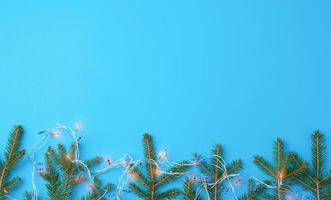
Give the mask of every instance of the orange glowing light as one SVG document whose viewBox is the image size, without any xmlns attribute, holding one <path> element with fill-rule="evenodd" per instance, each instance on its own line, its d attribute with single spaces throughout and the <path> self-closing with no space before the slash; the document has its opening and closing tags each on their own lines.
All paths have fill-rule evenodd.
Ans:
<svg viewBox="0 0 331 200">
<path fill-rule="evenodd" d="M 129 173 L 130 178 L 135 179 L 137 178 L 137 174 L 135 173 Z"/>
<path fill-rule="evenodd" d="M 78 130 L 82 128 L 82 125 L 80 123 L 76 123 L 75 126 L 75 130 Z"/>
<path fill-rule="evenodd" d="M 156 168 L 154 171 L 155 174 L 158 175 L 162 172 L 161 171 L 159 168 Z"/>
<path fill-rule="evenodd" d="M 167 156 L 167 151 L 161 151 L 159 154 L 159 159 L 165 159 Z"/>
<path fill-rule="evenodd" d="M 280 171 L 278 177 L 281 181 L 284 177 L 284 174 L 282 170 L 281 173 Z"/>
<path fill-rule="evenodd" d="M 68 160 L 72 160 L 72 156 L 69 154 L 68 154 L 64 157 Z"/>
</svg>

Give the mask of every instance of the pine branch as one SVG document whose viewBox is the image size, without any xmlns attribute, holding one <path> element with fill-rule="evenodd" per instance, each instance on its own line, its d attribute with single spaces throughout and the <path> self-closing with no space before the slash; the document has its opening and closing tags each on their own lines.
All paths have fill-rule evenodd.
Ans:
<svg viewBox="0 0 331 200">
<path fill-rule="evenodd" d="M 23 198 L 25 199 L 23 200 L 32 200 L 33 198 L 33 194 L 31 192 L 25 191 L 24 194 Z"/>
<path fill-rule="evenodd" d="M 176 188 L 172 188 L 174 189 L 170 189 L 163 192 L 161 192 L 158 194 L 156 199 L 161 200 L 165 200 L 166 198 L 166 200 L 175 198 L 179 196 L 180 194 L 181 196 L 181 190 Z"/>
<path fill-rule="evenodd" d="M 260 198 L 264 193 L 266 189 L 266 185 L 268 185 L 271 183 L 267 181 L 266 181 L 263 183 L 255 183 L 257 182 L 253 179 L 251 177 L 248 181 L 247 192 L 238 198 L 238 200 L 256 200 L 260 199 Z"/>
<path fill-rule="evenodd" d="M 229 164 L 226 165 L 227 173 L 228 174 L 232 174 L 238 172 L 241 168 L 242 170 L 242 161 L 240 160 L 235 160 L 233 161 Z"/>
<path fill-rule="evenodd" d="M 21 145 L 21 142 L 23 134 L 23 127 L 21 126 L 15 126 L 13 130 L 10 133 L 10 134 L 4 156 L 5 157 L 4 161 L 0 161 L 0 197 L 7 194 L 10 190 L 17 186 L 21 181 L 20 177 L 16 177 L 12 179 L 9 178 L 11 173 L 11 172 L 18 162 L 22 159 L 25 154 L 25 150 L 20 149 Z"/>
<path fill-rule="evenodd" d="M 145 200 L 151 200 L 172 199 L 180 195 L 181 193 L 179 189 L 175 188 L 167 188 L 167 190 L 163 189 L 166 185 L 175 181 L 179 179 L 181 174 L 187 171 L 188 167 L 187 162 L 182 162 L 174 166 L 173 166 L 164 173 L 162 173 L 158 167 L 156 158 L 155 147 L 152 138 L 149 134 L 143 134 L 143 140 L 144 152 L 145 160 L 144 158 L 145 165 L 139 165 L 135 166 L 131 174 L 134 179 L 136 180 L 135 183 L 131 183 L 130 186 L 135 195 Z"/>
<path fill-rule="evenodd" d="M 294 154 L 289 153 L 285 152 L 284 147 L 283 141 L 281 139 L 277 139 L 274 143 L 273 160 L 274 161 L 273 165 L 260 156 L 254 156 L 254 162 L 258 167 L 260 169 L 267 175 L 272 178 L 273 181 L 276 185 L 275 194 L 271 195 L 272 194 L 266 194 L 263 196 L 267 199 L 275 199 L 280 200 L 284 199 L 286 192 L 291 184 L 290 180 L 293 180 L 293 177 L 299 176 L 301 174 L 307 169 L 307 164 L 304 162 L 297 163 L 292 158 Z"/>
<path fill-rule="evenodd" d="M 172 167 L 164 174 L 160 175 L 160 176 L 155 184 L 155 188 L 156 190 L 162 186 L 164 186 L 169 183 L 176 180 L 180 174 L 181 174 L 187 171 L 188 169 L 188 162 L 181 162 Z"/>
<path fill-rule="evenodd" d="M 114 187 L 114 185 L 110 183 L 109 183 L 105 185 L 102 184 L 100 179 L 96 178 L 94 180 L 94 186 L 93 190 L 86 195 L 86 197 L 84 196 L 83 195 L 82 199 L 93 200 L 100 200 L 108 198 L 106 197 L 108 196 L 104 195 L 111 191 Z"/>
<path fill-rule="evenodd" d="M 266 160 L 263 157 L 259 156 L 254 156 L 254 162 L 260 170 L 261 170 L 266 174 L 270 176 L 275 177 L 277 176 L 277 172 L 275 171 L 273 166 Z"/>
<path fill-rule="evenodd" d="M 48 197 L 52 200 L 61 200 L 72 199 L 75 187 L 87 178 L 83 176 L 85 168 L 77 162 L 75 162 L 75 158 L 76 150 L 73 143 L 70 147 L 68 152 L 63 145 L 59 144 L 56 150 L 51 147 L 49 147 L 45 155 L 46 168 L 45 173 L 40 174 L 46 182 L 46 186 L 48 194 Z M 113 185 L 109 183 L 104 186 L 102 185 L 100 180 L 95 178 L 93 183 L 95 183 L 91 187 L 92 191 L 87 194 L 88 195 L 82 197 L 82 199 L 91 199 L 91 200 L 103 198 L 102 195 L 109 191 L 113 188 Z M 96 157 L 87 161 L 86 160 L 87 166 L 93 166 L 99 163 L 101 159 L 100 157 Z"/>
<path fill-rule="evenodd" d="M 156 175 L 155 171 L 157 170 L 156 167 L 157 167 L 155 164 L 156 160 L 156 156 L 154 144 L 152 138 L 149 134 L 144 134 L 143 139 L 144 150 L 145 162 L 145 166 L 149 181 L 150 185 L 149 190 L 151 190 L 152 194 L 151 193 L 151 198 L 154 199 L 154 192 L 155 188 L 154 187 L 156 176 Z"/>
<path fill-rule="evenodd" d="M 148 191 L 144 191 L 144 189 L 139 186 L 138 185 L 134 183 L 130 183 L 130 187 L 135 195 L 143 199 L 150 199 L 150 195 L 149 195 Z"/>
<path fill-rule="evenodd" d="M 182 193 L 182 199 L 185 200 L 202 200 L 202 197 L 198 194 L 197 187 L 196 187 L 194 182 L 193 181 L 189 179 L 185 179 L 184 184 L 184 191 Z"/>
<path fill-rule="evenodd" d="M 205 176 L 212 177 L 213 175 L 213 173 L 211 167 L 207 161 L 203 160 L 199 163 L 199 168 L 201 173 L 207 175 Z"/>
<path fill-rule="evenodd" d="M 319 131 L 315 131 L 311 137 L 311 155 L 312 159 L 311 164 L 307 170 L 303 174 L 297 175 L 292 179 L 312 192 L 317 200 L 326 199 L 330 198 L 331 186 L 331 173 L 324 173 L 325 169 L 326 151 L 326 147 L 324 134 Z M 296 165 L 301 165 L 304 161 L 296 154 L 292 156 L 294 161 Z"/>
<path fill-rule="evenodd" d="M 139 180 L 140 180 L 140 181 L 145 187 L 149 187 L 150 183 L 147 179 L 143 174 L 139 168 L 135 167 L 132 171 L 131 173 L 134 174 L 135 178 Z"/>
<path fill-rule="evenodd" d="M 100 164 L 101 160 L 102 162 L 102 157 L 98 156 L 95 157 L 84 162 L 86 163 L 84 164 L 88 165 L 86 166 L 90 168 L 95 166 L 99 164 Z"/>
<path fill-rule="evenodd" d="M 48 147 L 48 149 L 45 155 L 45 159 L 46 167 L 45 173 L 41 173 L 42 178 L 46 181 L 46 185 L 48 196 L 50 199 L 54 200 L 59 198 L 60 200 L 62 197 L 59 189 L 61 186 L 61 184 L 60 175 L 56 169 L 56 161 L 54 160 L 55 156 L 55 152 L 53 148 L 52 147 Z"/>
<path fill-rule="evenodd" d="M 241 160 L 237 160 L 233 161 L 226 165 L 224 170 L 224 168 L 225 162 L 223 158 L 223 153 L 221 145 L 216 144 L 212 151 L 212 157 L 209 162 L 205 160 L 201 161 L 199 164 L 199 168 L 201 173 L 208 177 L 212 179 L 212 183 L 217 185 L 211 186 L 213 185 L 208 185 L 207 188 L 209 195 L 211 200 L 217 200 L 221 199 L 221 195 L 223 190 L 224 190 L 223 185 L 223 181 L 221 181 L 221 180 L 234 173 L 236 173 L 242 168 L 242 164 Z"/>
<path fill-rule="evenodd" d="M 319 131 L 316 131 L 312 136 L 312 149 L 311 147 L 312 155 L 312 168 L 316 175 L 315 174 L 316 179 L 320 180 L 321 178 L 324 165 L 325 161 L 326 148 L 324 135 Z"/>
</svg>

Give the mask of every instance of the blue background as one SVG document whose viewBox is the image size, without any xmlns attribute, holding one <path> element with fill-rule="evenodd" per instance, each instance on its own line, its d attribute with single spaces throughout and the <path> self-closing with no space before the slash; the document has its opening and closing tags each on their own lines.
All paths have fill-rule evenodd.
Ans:
<svg viewBox="0 0 331 200">
<path fill-rule="evenodd" d="M 274 1 L 257 0 L 209 1 L 184 0 L 180 1 L 120 1 L 18 1 L 1 1 L 0 6 L 0 121 L 1 151 L 4 147 L 8 132 L 14 124 L 22 124 L 26 129 L 24 145 L 28 150 L 39 137 L 37 132 L 60 122 L 70 124 L 81 122 L 84 128 L 83 148 L 84 158 L 97 154 L 103 156 L 110 155 L 114 161 L 126 153 L 142 156 L 141 137 L 145 131 L 154 135 L 158 148 L 169 150 L 169 159 L 175 161 L 190 158 L 194 151 L 208 155 L 211 148 L 215 143 L 223 143 L 228 159 L 242 158 L 245 163 L 245 173 L 263 177 L 251 162 L 253 154 L 259 154 L 271 159 L 271 144 L 276 137 L 285 138 L 290 150 L 296 150 L 309 160 L 310 134 L 314 129 L 321 129 L 327 136 L 327 142 L 331 144 L 330 104 L 331 100 L 330 87 L 331 1 L 290 1 L 286 0 Z M 30 172 L 25 169 L 20 169 L 26 183 L 19 190 L 30 189 Z M 328 151 L 331 159 L 331 146 Z M 20 196 L 19 191 L 13 196 Z"/>
</svg>

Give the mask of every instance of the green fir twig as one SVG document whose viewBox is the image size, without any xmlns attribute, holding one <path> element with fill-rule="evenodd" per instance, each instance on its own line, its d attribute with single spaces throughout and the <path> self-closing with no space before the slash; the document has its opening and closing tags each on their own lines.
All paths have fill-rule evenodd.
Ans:
<svg viewBox="0 0 331 200">
<path fill-rule="evenodd" d="M 183 192 L 182 199 L 185 200 L 202 200 L 202 196 L 200 195 L 198 190 L 197 188 L 197 184 L 195 182 L 188 178 L 187 177 L 184 181 L 183 188 Z"/>
<path fill-rule="evenodd" d="M 202 160 L 199 165 L 200 172 L 205 175 L 208 179 L 208 183 L 213 183 L 207 185 L 206 183 L 202 183 L 207 189 L 210 200 L 219 200 L 221 199 L 224 192 L 224 182 L 228 179 L 231 174 L 234 174 L 238 172 L 242 169 L 242 162 L 240 159 L 232 161 L 233 162 L 225 163 L 225 161 L 223 155 L 223 150 L 221 145 L 217 144 L 212 151 L 212 156 L 209 162 L 206 160 Z"/>
<path fill-rule="evenodd" d="M 131 175 L 136 181 L 132 183 L 130 183 L 130 187 L 135 195 L 145 200 L 161 200 L 172 199 L 181 195 L 182 191 L 178 188 L 169 188 L 165 189 L 166 186 L 180 178 L 180 174 L 181 174 L 188 170 L 188 163 L 184 161 L 177 164 L 169 168 L 166 173 L 159 174 L 160 170 L 156 164 L 157 158 L 153 141 L 151 135 L 147 134 L 143 134 L 143 139 L 144 153 L 145 159 L 144 161 L 145 165 L 143 166 L 138 165 L 133 167 Z"/>
<path fill-rule="evenodd" d="M 23 157 L 25 154 L 25 150 L 21 149 L 21 142 L 23 134 L 23 127 L 21 126 L 15 126 L 10 133 L 6 148 L 4 155 L 4 159 L 0 159 L 0 199 L 9 194 L 9 191 L 16 187 L 20 182 L 21 184 L 21 178 L 16 176 L 17 177 L 10 178 L 10 174 L 12 173 L 13 169 L 16 165 Z"/>
<path fill-rule="evenodd" d="M 284 144 L 282 140 L 278 138 L 274 143 L 273 161 L 274 163 L 273 165 L 266 160 L 260 156 L 254 156 L 254 163 L 267 175 L 272 178 L 272 181 L 275 185 L 275 190 L 270 193 L 264 195 L 264 199 L 270 199 L 281 200 L 285 199 L 285 195 L 288 190 L 292 184 L 291 184 L 290 180 L 295 176 L 303 174 L 307 167 L 307 163 L 304 162 L 299 165 L 294 165 L 292 158 L 293 153 L 289 153 L 285 152 L 284 148 Z"/>
<path fill-rule="evenodd" d="M 327 200 L 331 199 L 331 168 L 328 173 L 326 170 L 326 147 L 325 138 L 324 134 L 319 131 L 315 131 L 311 137 L 311 163 L 305 173 L 299 176 L 297 175 L 293 177 L 293 180 L 312 192 L 317 200 Z M 297 165 L 301 165 L 304 161 L 296 154 L 294 154 L 293 159 Z"/>
<path fill-rule="evenodd" d="M 63 145 L 59 144 L 56 151 L 53 147 L 49 147 L 45 155 L 46 169 L 44 173 L 41 173 L 41 175 L 46 182 L 46 186 L 48 194 L 48 197 L 52 200 L 65 200 L 73 198 L 73 192 L 77 185 L 87 179 L 87 177 L 82 175 L 85 169 L 79 162 L 75 162 L 75 157 L 76 151 L 74 143 L 71 146 L 68 152 Z M 109 183 L 105 186 L 102 185 L 99 179 L 94 179 L 94 183 L 90 188 L 92 191 L 85 197 L 81 197 L 84 199 L 88 199 L 92 200 L 97 199 L 102 199 L 104 193 L 110 191 L 113 187 L 113 185 Z M 94 158 L 85 162 L 85 163 L 89 168 L 100 163 L 101 159 L 99 156 Z"/>
</svg>

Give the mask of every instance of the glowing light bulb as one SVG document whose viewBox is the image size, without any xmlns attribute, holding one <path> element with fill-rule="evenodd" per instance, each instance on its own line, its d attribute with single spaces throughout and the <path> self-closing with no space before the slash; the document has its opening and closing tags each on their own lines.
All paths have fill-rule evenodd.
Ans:
<svg viewBox="0 0 331 200">
<path fill-rule="evenodd" d="M 76 123 L 75 126 L 75 131 L 76 131 L 82 128 L 82 125 L 80 123 Z"/>
<path fill-rule="evenodd" d="M 72 156 L 69 154 L 68 154 L 64 157 L 68 160 L 72 160 Z"/>
<path fill-rule="evenodd" d="M 132 172 L 133 173 L 129 173 L 130 178 L 134 179 L 138 178 L 137 177 L 136 173 Z"/>
<path fill-rule="evenodd" d="M 195 154 L 192 160 L 192 165 L 194 166 L 198 166 L 200 164 L 201 160 L 201 156 L 196 154 Z"/>
<path fill-rule="evenodd" d="M 61 132 L 59 131 L 53 131 L 52 134 L 53 137 L 60 137 L 61 136 Z"/>
<path fill-rule="evenodd" d="M 162 160 L 166 159 L 168 154 L 166 150 L 162 150 L 164 151 L 159 152 L 159 159 Z"/>
<path fill-rule="evenodd" d="M 192 164 L 194 166 L 198 166 L 199 164 L 199 162 L 195 161 L 193 161 Z"/>
<path fill-rule="evenodd" d="M 158 168 L 155 168 L 154 173 L 157 175 L 159 175 L 161 172 L 160 168 L 156 167 Z"/>
<path fill-rule="evenodd" d="M 281 181 L 282 180 L 284 176 L 284 175 L 283 171 L 280 171 L 278 177 Z"/>
</svg>

